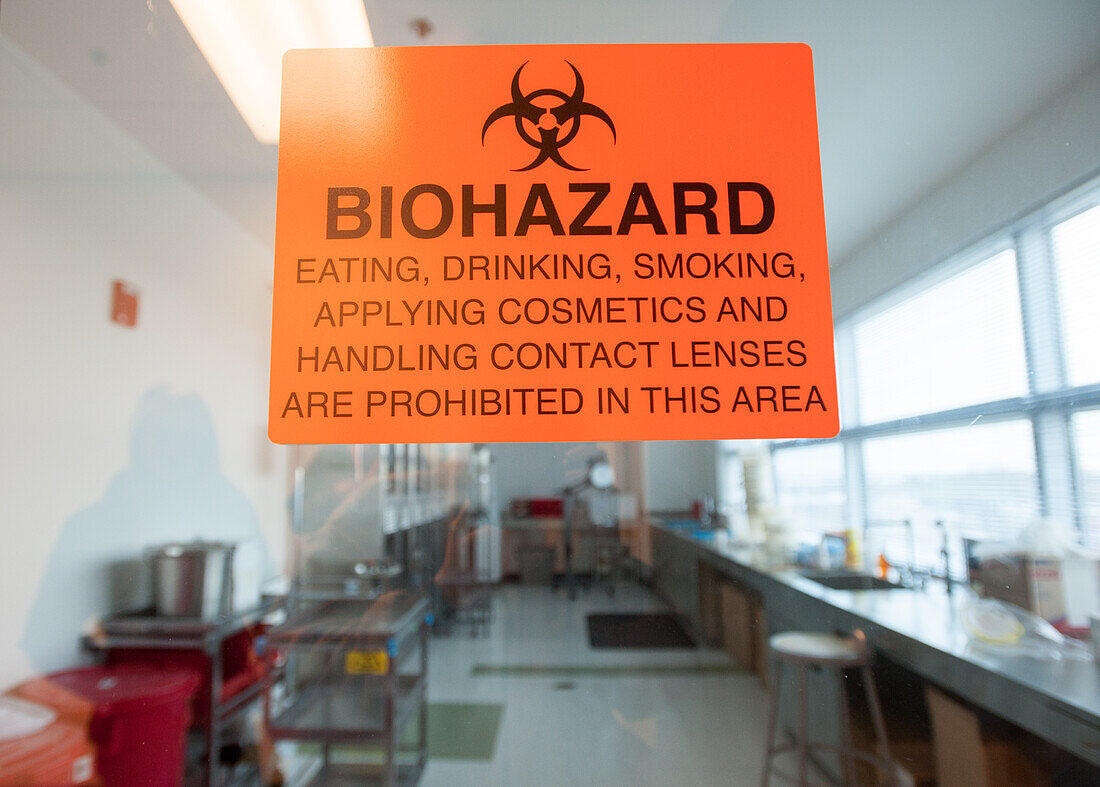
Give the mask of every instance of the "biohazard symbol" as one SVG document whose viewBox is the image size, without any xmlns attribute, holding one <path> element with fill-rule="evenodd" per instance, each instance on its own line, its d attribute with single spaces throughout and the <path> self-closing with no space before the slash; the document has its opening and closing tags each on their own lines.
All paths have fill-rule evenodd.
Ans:
<svg viewBox="0 0 1100 787">
<path fill-rule="evenodd" d="M 527 63 L 522 64 L 515 74 L 511 86 L 512 101 L 494 110 L 485 121 L 482 132 L 482 144 L 490 126 L 499 119 L 511 116 L 515 118 L 516 130 L 522 140 L 539 151 L 537 156 L 528 166 L 512 171 L 525 171 L 530 170 L 549 160 L 564 168 L 575 171 L 584 171 L 583 168 L 572 166 L 561 157 L 561 149 L 578 135 L 582 116 L 588 115 L 599 119 L 607 125 L 616 141 L 616 132 L 612 120 L 602 109 L 583 100 L 584 88 L 582 77 L 576 67 L 566 61 L 575 74 L 575 86 L 572 96 L 554 88 L 543 88 L 524 94 L 520 87 L 520 74 Z M 532 130 L 539 132 L 537 138 Z"/>
</svg>

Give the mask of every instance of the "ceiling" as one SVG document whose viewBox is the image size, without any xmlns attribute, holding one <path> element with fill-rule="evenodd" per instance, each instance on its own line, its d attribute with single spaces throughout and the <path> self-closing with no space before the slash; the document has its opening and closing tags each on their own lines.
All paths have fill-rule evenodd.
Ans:
<svg viewBox="0 0 1100 787">
<path fill-rule="evenodd" d="M 886 223 L 1073 81 L 1100 64 L 1100 4 L 1090 0 L 929 0 L 917 4 L 874 0 L 552 0 L 365 0 L 376 45 L 626 42 L 714 42 L 805 41 L 814 49 L 826 215 L 831 259 L 842 261 Z M 0 33 L 172 169 L 189 180 L 265 243 L 273 241 L 276 149 L 256 142 L 166 0 L 1 0 Z M 0 149 L 0 172 L 29 172 L 78 166 L 64 155 L 14 161 Z M 0 89 L 0 115 L 14 94 Z"/>
</svg>

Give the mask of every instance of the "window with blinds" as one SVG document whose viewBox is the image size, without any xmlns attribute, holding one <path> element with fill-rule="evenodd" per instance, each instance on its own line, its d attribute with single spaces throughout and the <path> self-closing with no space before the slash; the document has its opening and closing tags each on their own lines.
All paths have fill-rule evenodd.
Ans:
<svg viewBox="0 0 1100 787">
<path fill-rule="evenodd" d="M 883 551 L 891 562 L 911 563 L 923 567 L 939 567 L 942 538 L 936 522 L 943 522 L 952 541 L 953 571 L 958 574 L 962 567 L 961 539 L 965 537 L 983 540 L 1010 541 L 1038 518 L 1040 509 L 1034 444 L 1031 422 L 1023 419 L 901 434 L 868 439 L 863 443 L 868 530 L 864 549 L 873 555 Z"/>
<path fill-rule="evenodd" d="M 781 449 L 773 452 L 773 469 L 776 480 L 777 503 L 790 517 L 792 529 L 801 542 L 817 541 L 823 533 L 842 531 L 849 526 L 847 520 L 843 446 L 837 441 Z"/>
<path fill-rule="evenodd" d="M 962 539 L 1012 542 L 1024 528 L 1042 522 L 1042 511 L 1075 512 L 1081 543 L 1100 551 L 1100 235 L 1100 181 L 1074 193 L 1003 230 L 1001 248 L 994 253 L 949 260 L 939 277 L 892 294 L 838 326 L 838 358 L 852 360 L 838 372 L 842 390 L 855 394 L 844 403 L 851 418 L 837 441 L 809 445 L 779 444 L 772 448 L 778 498 L 804 541 L 815 541 L 822 532 L 850 527 L 866 532 L 864 551 L 869 567 L 881 551 L 891 563 L 941 571 L 942 521 L 948 533 L 953 575 L 965 575 Z M 859 506 L 848 505 L 846 491 L 856 495 Z"/>
<path fill-rule="evenodd" d="M 1068 382 L 1072 387 L 1100 382 L 1100 277 L 1100 204 L 1052 227 L 1051 242 L 1060 303 Z"/>
<path fill-rule="evenodd" d="M 861 424 L 870 424 L 1027 394 L 1027 373 L 1015 253 L 1009 248 L 874 315 L 859 321 L 853 330 Z"/>
</svg>

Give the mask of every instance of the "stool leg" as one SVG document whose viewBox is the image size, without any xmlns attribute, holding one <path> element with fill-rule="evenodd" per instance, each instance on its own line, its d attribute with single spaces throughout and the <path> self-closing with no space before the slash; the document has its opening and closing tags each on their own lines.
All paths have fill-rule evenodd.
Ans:
<svg viewBox="0 0 1100 787">
<path fill-rule="evenodd" d="M 844 784 L 855 784 L 854 761 L 850 753 L 853 746 L 845 676 L 843 670 L 838 668 L 835 672 L 837 679 L 838 700 L 840 717 L 839 740 L 841 774 Z"/>
<path fill-rule="evenodd" d="M 807 785 L 808 760 L 809 756 L 808 745 L 808 668 L 801 664 L 798 669 L 798 705 L 797 709 L 798 715 L 798 738 L 797 743 L 799 778 L 799 785 Z"/>
<path fill-rule="evenodd" d="M 773 753 L 773 743 L 777 724 L 782 680 L 782 662 L 777 660 L 773 663 L 775 668 L 772 698 L 767 729 L 765 764 L 763 774 L 762 787 L 768 787 L 770 776 Z"/>
<path fill-rule="evenodd" d="M 890 762 L 889 747 L 886 728 L 874 680 L 873 672 L 870 667 L 862 667 L 862 674 L 865 690 L 872 717 L 872 721 L 878 743 L 879 756 L 885 761 Z"/>
</svg>

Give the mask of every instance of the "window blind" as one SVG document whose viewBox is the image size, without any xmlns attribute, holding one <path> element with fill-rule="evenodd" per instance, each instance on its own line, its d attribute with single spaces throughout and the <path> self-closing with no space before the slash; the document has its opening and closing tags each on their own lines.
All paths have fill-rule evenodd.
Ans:
<svg viewBox="0 0 1100 787">
<path fill-rule="evenodd" d="M 817 541 L 823 533 L 841 531 L 849 526 L 847 521 L 843 447 L 839 441 L 774 450 L 772 460 L 776 480 L 777 502 L 790 516 L 792 527 L 801 541 Z"/>
<path fill-rule="evenodd" d="M 1100 204 L 1052 227 L 1051 241 L 1061 309 L 1063 337 L 1065 345 L 1068 384 L 1075 386 L 1100 382 L 1100 350 L 1097 345 L 1100 334 L 1100 224 Z"/>
<path fill-rule="evenodd" d="M 962 568 L 961 538 L 1012 542 L 1023 528 L 1037 520 L 1040 509 L 1034 445 L 1030 420 L 1017 420 L 903 434 L 869 439 L 863 444 L 869 530 L 865 549 L 875 554 L 881 549 L 892 562 L 912 563 L 924 567 L 939 567 L 941 538 L 934 523 L 944 521 L 952 541 L 953 569 Z M 899 524 L 904 521 L 912 522 L 913 537 Z"/>
<path fill-rule="evenodd" d="M 1086 544 L 1092 548 L 1100 550 L 1100 410 L 1090 410 L 1075 414 L 1073 418 L 1074 435 L 1080 498 L 1079 511 Z"/>
<path fill-rule="evenodd" d="M 855 324 L 854 337 L 861 423 L 870 424 L 1027 394 L 1027 374 L 1015 252 L 1006 250 Z"/>
</svg>

